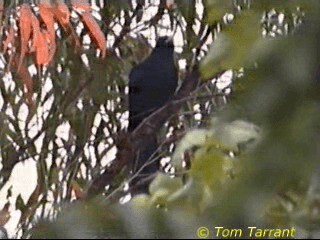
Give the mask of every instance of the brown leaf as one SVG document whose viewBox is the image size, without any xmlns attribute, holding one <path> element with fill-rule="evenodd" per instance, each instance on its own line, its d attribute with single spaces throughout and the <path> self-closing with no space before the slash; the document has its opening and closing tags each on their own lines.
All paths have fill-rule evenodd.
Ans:
<svg viewBox="0 0 320 240">
<path fill-rule="evenodd" d="M 86 12 L 85 12 L 81 14 L 81 15 L 84 25 L 87 27 L 91 38 L 96 44 L 101 51 L 101 57 L 104 58 L 105 58 L 107 50 L 106 47 L 106 40 L 105 36 L 101 30 L 98 24 L 95 20 L 93 16 L 90 13 Z"/>
<path fill-rule="evenodd" d="M 4 207 L 0 212 L 0 227 L 3 227 L 10 219 L 10 215 L 9 211 L 10 203 L 6 203 Z"/>
<path fill-rule="evenodd" d="M 26 101 L 29 106 L 34 104 L 33 103 L 32 97 L 33 95 L 33 81 L 31 76 L 26 66 L 22 65 L 21 65 L 19 70 L 17 71 L 17 75 L 21 78 L 23 83 L 25 87 L 24 96 L 25 94 Z"/>
<path fill-rule="evenodd" d="M 82 199 L 84 199 L 85 195 L 85 192 L 84 191 L 76 181 L 72 181 L 71 183 L 71 187 L 73 191 L 75 194 L 75 196 L 77 200 Z"/>
<path fill-rule="evenodd" d="M 30 207 L 38 202 L 38 199 L 41 193 L 41 187 L 38 183 L 30 197 L 29 198 L 28 203 L 27 201 L 27 206 Z"/>
<path fill-rule="evenodd" d="M 10 26 L 8 32 L 6 39 L 4 42 L 4 46 L 3 51 L 6 52 L 8 50 L 9 46 L 9 45 L 14 46 L 15 40 L 15 31 L 13 26 Z"/>
</svg>

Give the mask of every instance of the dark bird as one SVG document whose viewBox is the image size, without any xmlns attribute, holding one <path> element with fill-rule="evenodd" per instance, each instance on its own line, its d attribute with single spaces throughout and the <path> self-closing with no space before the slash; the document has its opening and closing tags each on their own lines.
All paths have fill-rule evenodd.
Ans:
<svg viewBox="0 0 320 240">
<path fill-rule="evenodd" d="M 173 52 L 174 54 L 174 45 L 172 39 L 165 37 L 160 37 L 157 42 L 156 45 L 151 54 L 147 59 L 132 69 L 129 76 L 129 122 L 128 131 L 131 132 L 138 127 L 140 123 L 152 113 L 163 106 L 174 94 L 177 88 L 178 74 L 175 66 Z M 139 171 L 139 176 L 134 181 L 136 183 L 154 174 L 159 168 L 159 159 L 154 159 L 153 157 L 158 147 L 156 133 L 146 145 L 145 148 L 140 151 L 133 162 L 133 174 Z M 145 185 L 144 183 L 137 192 L 148 193 L 148 181 Z"/>
</svg>

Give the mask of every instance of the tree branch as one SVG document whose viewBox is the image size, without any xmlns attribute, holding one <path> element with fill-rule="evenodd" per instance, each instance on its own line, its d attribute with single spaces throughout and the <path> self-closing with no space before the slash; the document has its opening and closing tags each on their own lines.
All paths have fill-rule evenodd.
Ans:
<svg viewBox="0 0 320 240">
<path fill-rule="evenodd" d="M 138 150 L 142 150 L 151 137 L 156 133 L 171 116 L 178 113 L 184 102 L 182 100 L 189 96 L 197 87 L 199 83 L 199 76 L 198 67 L 196 66 L 189 73 L 183 82 L 182 86 L 172 100 L 170 101 L 164 106 L 152 114 L 147 118 L 131 133 L 123 133 L 119 134 L 117 145 L 118 147 L 116 158 L 106 170 L 101 175 L 94 179 L 87 191 L 87 197 L 91 197 L 103 191 L 103 190 L 108 185 L 110 190 L 116 188 L 112 184 L 114 179 L 124 167 L 130 164 L 131 158 L 132 160 Z"/>
</svg>

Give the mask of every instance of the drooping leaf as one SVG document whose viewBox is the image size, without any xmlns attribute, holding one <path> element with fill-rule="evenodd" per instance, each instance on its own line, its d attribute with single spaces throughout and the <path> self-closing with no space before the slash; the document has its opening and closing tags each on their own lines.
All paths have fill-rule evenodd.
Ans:
<svg viewBox="0 0 320 240">
<path fill-rule="evenodd" d="M 49 48 L 51 57 L 50 60 L 52 59 L 56 49 L 56 41 L 55 28 L 54 26 L 55 22 L 52 5 L 46 4 L 40 4 L 38 5 L 39 9 L 39 13 L 41 18 L 44 22 L 46 26 L 46 31 L 42 31 L 45 33 L 47 41 L 50 47 Z"/>
<path fill-rule="evenodd" d="M 39 21 L 33 14 L 32 19 L 33 38 L 32 43 L 32 49 L 35 53 L 35 61 L 36 65 L 41 66 L 45 66 L 49 64 L 50 57 L 49 48 L 47 40 L 45 33 L 41 30 Z"/>
<path fill-rule="evenodd" d="M 20 47 L 21 49 L 20 56 L 18 64 L 18 72 L 22 64 L 26 53 L 28 48 L 28 43 L 30 39 L 31 35 L 32 25 L 32 14 L 33 16 L 30 6 L 27 4 L 22 4 L 20 8 L 20 15 L 19 19 L 20 29 Z"/>
<path fill-rule="evenodd" d="M 93 40 L 98 47 L 100 49 L 102 58 L 105 58 L 107 49 L 106 48 L 106 39 L 98 24 L 95 20 L 93 16 L 90 13 L 86 12 L 85 12 L 81 14 L 81 15 L 83 22 L 88 29 L 90 35 L 92 40 Z"/>
<path fill-rule="evenodd" d="M 70 11 L 68 7 L 64 2 L 64 1 L 59 0 L 58 2 L 57 0 L 55 5 L 53 5 L 53 9 L 54 15 L 57 20 L 64 29 L 66 31 L 68 30 L 70 22 Z"/>
</svg>

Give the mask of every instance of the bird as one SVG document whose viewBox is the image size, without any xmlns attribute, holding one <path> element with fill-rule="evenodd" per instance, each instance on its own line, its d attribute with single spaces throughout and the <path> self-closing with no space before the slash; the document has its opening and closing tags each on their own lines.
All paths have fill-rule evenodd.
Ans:
<svg viewBox="0 0 320 240">
<path fill-rule="evenodd" d="M 129 120 L 128 131 L 133 132 L 141 123 L 145 119 L 152 113 L 166 104 L 174 95 L 177 88 L 178 80 L 178 72 L 174 60 L 174 46 L 172 38 L 165 36 L 159 38 L 156 43 L 156 45 L 149 57 L 146 58 L 143 62 L 132 68 L 132 69 L 129 75 Z M 136 183 L 151 176 L 159 170 L 161 160 L 153 158 L 158 148 L 157 136 L 154 134 L 143 149 L 139 151 L 132 164 L 132 174 L 139 172 L 138 177 L 135 178 L 134 182 Z M 137 192 L 148 193 L 148 186 L 151 181 L 142 181 L 146 183 L 137 189 Z"/>
</svg>

